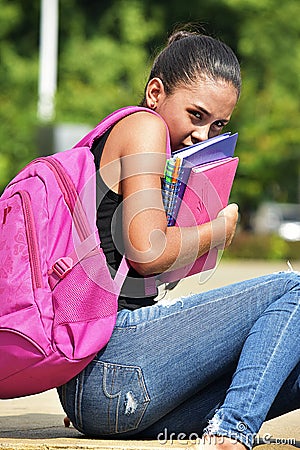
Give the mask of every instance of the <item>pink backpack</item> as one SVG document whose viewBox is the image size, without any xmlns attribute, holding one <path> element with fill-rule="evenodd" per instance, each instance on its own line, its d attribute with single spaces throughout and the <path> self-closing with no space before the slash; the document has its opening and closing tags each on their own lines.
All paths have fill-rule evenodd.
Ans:
<svg viewBox="0 0 300 450">
<path fill-rule="evenodd" d="M 101 122 L 71 150 L 32 161 L 8 184 L 0 200 L 0 398 L 12 398 L 41 392 L 63 384 L 79 373 L 108 342 L 114 328 L 117 311 L 118 296 L 128 270 L 125 257 L 114 279 L 110 275 L 100 244 L 96 223 L 96 191 L 94 158 L 90 150 L 93 141 L 124 116 L 146 108 L 126 107 L 111 114 Z"/>
</svg>

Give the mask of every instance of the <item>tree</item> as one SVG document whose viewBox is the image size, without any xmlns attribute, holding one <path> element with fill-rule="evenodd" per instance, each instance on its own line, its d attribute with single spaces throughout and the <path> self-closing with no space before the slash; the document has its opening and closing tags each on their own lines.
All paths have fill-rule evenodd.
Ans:
<svg viewBox="0 0 300 450">
<path fill-rule="evenodd" d="M 135 0 L 119 0 L 112 3 L 111 7 L 105 10 L 93 23 L 93 32 L 90 36 L 88 24 L 82 24 L 77 30 L 76 35 L 67 41 L 62 50 L 60 56 L 59 85 L 57 100 L 57 119 L 63 121 L 84 121 L 93 124 L 116 108 L 133 103 L 138 103 L 142 98 L 145 79 L 149 64 L 146 44 L 160 29 L 159 15 L 145 16 L 143 2 Z"/>
<path fill-rule="evenodd" d="M 36 122 L 35 112 L 37 97 L 36 93 L 37 73 L 37 65 L 38 31 L 34 24 L 38 17 L 38 1 L 31 2 L 27 0 L 20 2 L 8 2 L 0 0 L 0 36 L 1 42 L 0 55 L 1 59 L 0 82 L 1 86 L 0 97 L 1 108 L 0 113 L 0 139 L 1 143 L 0 162 L 0 191 L 21 166 L 29 160 L 35 152 L 33 140 L 33 127 Z M 31 15 L 27 14 L 30 6 Z"/>
<path fill-rule="evenodd" d="M 245 0 L 241 3 L 237 0 L 226 0 L 227 4 L 242 15 L 239 25 L 238 53 L 241 59 L 244 82 L 243 93 L 238 109 L 236 120 L 239 124 L 240 139 L 238 149 L 241 159 L 235 191 L 236 197 L 244 210 L 254 209 L 264 198 L 284 202 L 298 202 L 298 179 L 300 171 L 300 129 L 298 124 L 299 110 L 300 81 L 300 3 L 296 0 L 281 1 L 277 0 Z"/>
</svg>

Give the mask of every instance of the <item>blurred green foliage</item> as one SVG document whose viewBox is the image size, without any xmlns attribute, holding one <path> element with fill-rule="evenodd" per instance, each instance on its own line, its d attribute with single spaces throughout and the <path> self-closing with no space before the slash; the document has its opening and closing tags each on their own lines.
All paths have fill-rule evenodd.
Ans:
<svg viewBox="0 0 300 450">
<path fill-rule="evenodd" d="M 156 17 L 146 17 L 142 2 L 136 0 L 111 2 L 111 8 L 105 10 L 94 19 L 94 33 L 87 37 L 88 24 L 83 24 L 73 37 L 66 42 L 60 55 L 60 64 L 59 87 L 57 98 L 57 119 L 61 121 L 82 121 L 95 123 L 102 117 L 108 114 L 115 108 L 137 103 L 142 99 L 144 85 L 146 81 L 149 55 L 147 49 L 147 42 L 160 31 L 159 22 Z"/>
<path fill-rule="evenodd" d="M 55 122 L 65 122 L 95 124 L 115 108 L 139 102 L 143 95 L 144 85 L 155 53 L 164 43 L 168 34 L 178 23 L 193 22 L 202 25 L 205 31 L 224 40 L 235 50 L 241 63 L 243 78 L 242 95 L 229 128 L 240 133 L 236 154 L 241 157 L 231 199 L 239 203 L 242 217 L 241 226 L 246 228 L 250 214 L 262 200 L 269 199 L 282 202 L 295 202 L 299 201 L 300 157 L 300 129 L 299 125 L 300 93 L 300 0 L 191 0 L 187 3 L 182 1 L 150 0 L 60 0 L 58 79 Z M 38 76 L 40 0 L 0 0 L 0 55 L 1 59 L 0 76 L 0 138 L 1 142 L 0 161 L 0 191 L 21 166 L 40 153 L 36 142 L 37 120 L 37 84 Z"/>
<path fill-rule="evenodd" d="M 239 258 L 244 259 L 256 259 L 281 260 L 292 261 L 299 260 L 300 248 L 300 241 L 293 242 L 284 240 L 276 234 L 266 235 L 257 235 L 249 232 L 241 231 L 242 232 L 237 232 L 229 248 L 224 251 L 222 256 L 226 259 L 235 259 Z"/>
<path fill-rule="evenodd" d="M 1 144 L 0 157 L 0 190 L 15 173 L 18 168 L 35 155 L 33 136 L 36 123 L 37 82 L 38 72 L 38 25 L 39 19 L 38 2 L 33 2 L 32 8 L 28 1 L 11 2 L 0 0 L 0 36 L 1 40 L 0 53 L 0 102 L 1 106 L 0 113 L 0 140 Z M 29 5 L 31 12 L 28 16 Z"/>
</svg>

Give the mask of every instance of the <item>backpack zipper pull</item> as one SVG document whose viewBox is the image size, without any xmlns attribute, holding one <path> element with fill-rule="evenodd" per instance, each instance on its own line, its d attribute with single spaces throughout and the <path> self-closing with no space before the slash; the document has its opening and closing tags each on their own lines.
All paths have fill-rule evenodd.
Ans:
<svg viewBox="0 0 300 450">
<path fill-rule="evenodd" d="M 9 206 L 5 208 L 3 214 L 3 219 L 2 224 L 4 225 L 6 224 L 6 220 L 8 215 L 12 208 L 10 207 L 12 206 Z"/>
</svg>

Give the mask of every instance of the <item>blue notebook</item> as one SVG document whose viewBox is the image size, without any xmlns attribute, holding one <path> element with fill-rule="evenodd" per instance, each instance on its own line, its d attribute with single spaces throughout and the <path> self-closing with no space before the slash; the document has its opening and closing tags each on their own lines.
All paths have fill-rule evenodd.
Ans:
<svg viewBox="0 0 300 450">
<path fill-rule="evenodd" d="M 238 137 L 238 133 L 230 134 L 232 133 L 228 132 L 206 140 L 188 147 L 176 151 L 172 153 L 172 156 L 179 157 L 186 162 L 188 162 L 193 166 L 202 164 L 233 156 Z"/>
</svg>

